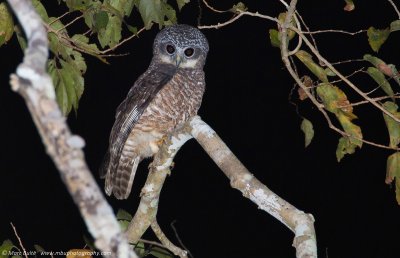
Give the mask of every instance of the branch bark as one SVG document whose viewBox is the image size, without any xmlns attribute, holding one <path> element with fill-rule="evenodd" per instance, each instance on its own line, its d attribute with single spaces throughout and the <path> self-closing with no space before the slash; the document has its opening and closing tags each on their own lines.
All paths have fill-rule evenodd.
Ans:
<svg viewBox="0 0 400 258">
<path fill-rule="evenodd" d="M 12 89 L 18 92 L 24 99 L 26 103 L 48 153 L 54 162 L 60 173 L 61 177 L 78 208 L 90 232 L 94 238 L 96 247 L 103 252 L 104 257 L 137 257 L 132 250 L 121 231 L 112 209 L 108 204 L 86 164 L 82 150 L 85 144 L 82 138 L 71 133 L 61 112 L 55 100 L 54 87 L 50 78 L 46 71 L 46 64 L 48 56 L 48 47 L 47 34 L 37 13 L 29 0 L 7 0 L 24 29 L 28 42 L 28 47 L 25 52 L 23 63 L 18 66 L 16 74 L 11 75 L 11 82 Z"/>
<path fill-rule="evenodd" d="M 170 172 L 169 168 L 175 155 L 182 145 L 188 140 L 194 137 L 213 160 L 230 180 L 232 187 L 241 191 L 245 197 L 257 204 L 259 208 L 270 214 L 285 225 L 295 233 L 295 238 L 293 244 L 297 251 L 297 257 L 317 257 L 316 237 L 313 224 L 314 220 L 311 214 L 306 214 L 293 206 L 275 194 L 251 174 L 230 150 L 222 140 L 211 127 L 206 124 L 198 115 L 189 121 L 182 129 L 171 138 L 166 140 L 155 157 L 147 180 L 142 192 L 141 202 L 137 211 L 127 230 L 128 239 L 135 244 L 148 228 L 151 224 L 153 230 L 167 248 L 175 254 L 185 258 L 186 252 L 178 248 L 178 249 L 167 239 L 157 224 L 156 217 L 160 192 L 166 177 Z"/>
<path fill-rule="evenodd" d="M 247 169 L 237 158 L 228 147 L 210 126 L 205 123 L 200 117 L 196 116 L 190 122 L 190 131 L 193 136 L 229 179 L 232 187 L 242 192 L 244 197 L 248 198 L 257 205 L 261 209 L 265 211 L 280 221 L 295 233 L 293 245 L 296 249 L 296 257 L 317 257 L 317 252 L 315 232 L 313 224 L 315 218 L 310 214 L 306 214 L 284 200 L 274 193 L 257 179 Z"/>
<path fill-rule="evenodd" d="M 176 255 L 177 255 L 183 258 L 187 257 L 187 252 L 177 247 L 170 242 L 161 230 L 156 221 L 156 217 L 161 190 L 166 178 L 170 173 L 170 167 L 172 166 L 174 157 L 182 146 L 192 137 L 189 133 L 185 131 L 185 127 L 180 130 L 170 137 L 164 140 L 164 141 L 150 166 L 150 171 L 146 181 L 145 185 L 142 189 L 141 197 L 141 201 L 134 217 L 129 225 L 126 233 L 128 240 L 132 243 L 137 243 L 148 228 L 151 226 L 153 230 L 163 245 Z"/>
</svg>

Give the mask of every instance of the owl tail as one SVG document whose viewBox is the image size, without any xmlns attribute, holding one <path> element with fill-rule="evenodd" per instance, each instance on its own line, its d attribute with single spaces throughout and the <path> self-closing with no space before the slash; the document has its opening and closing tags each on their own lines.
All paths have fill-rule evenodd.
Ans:
<svg viewBox="0 0 400 258">
<path fill-rule="evenodd" d="M 106 179 L 106 191 L 109 196 L 112 192 L 117 199 L 127 199 L 131 191 L 133 182 L 139 162 L 140 163 L 141 158 L 137 155 L 127 157 L 121 157 L 121 158 L 117 167 L 112 169 L 116 169 L 116 171 L 109 180 Z M 110 173 L 106 175 L 111 176 Z"/>
</svg>

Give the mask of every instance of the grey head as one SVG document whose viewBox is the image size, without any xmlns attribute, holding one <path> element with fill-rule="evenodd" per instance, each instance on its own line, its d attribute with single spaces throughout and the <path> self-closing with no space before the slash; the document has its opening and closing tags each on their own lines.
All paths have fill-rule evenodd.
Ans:
<svg viewBox="0 0 400 258">
<path fill-rule="evenodd" d="M 209 48 L 207 40 L 203 33 L 199 30 L 191 26 L 182 24 L 177 24 L 165 28 L 158 33 L 153 44 L 153 62 L 160 62 L 175 65 L 180 68 L 203 68 Z"/>
</svg>

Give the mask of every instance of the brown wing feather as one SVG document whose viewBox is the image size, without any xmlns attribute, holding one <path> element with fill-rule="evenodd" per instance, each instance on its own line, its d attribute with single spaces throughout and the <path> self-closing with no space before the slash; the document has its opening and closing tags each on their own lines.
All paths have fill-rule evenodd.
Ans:
<svg viewBox="0 0 400 258">
<path fill-rule="evenodd" d="M 117 169 L 122 150 L 127 139 L 130 133 L 141 116 L 150 103 L 161 89 L 170 81 L 176 72 L 176 67 L 172 65 L 162 64 L 151 66 L 135 83 L 133 87 L 130 90 L 125 100 L 118 106 L 116 113 L 116 119 L 111 132 L 109 143 L 109 147 L 100 169 L 100 174 L 103 179 L 108 173 L 111 173 L 111 179 Z"/>
</svg>

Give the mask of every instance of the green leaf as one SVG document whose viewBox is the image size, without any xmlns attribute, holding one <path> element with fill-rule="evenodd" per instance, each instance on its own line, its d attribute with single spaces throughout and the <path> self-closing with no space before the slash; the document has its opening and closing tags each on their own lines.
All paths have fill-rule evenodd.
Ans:
<svg viewBox="0 0 400 258">
<path fill-rule="evenodd" d="M 125 15 L 126 16 L 130 16 L 132 10 L 134 5 L 135 5 L 135 1 L 131 0 L 106 0 L 103 2 L 107 4 L 107 3 L 120 12 L 120 13 Z"/>
<path fill-rule="evenodd" d="M 176 13 L 174 9 L 164 1 L 160 0 L 140 0 L 138 4 L 138 9 L 140 13 L 146 29 L 150 29 L 153 23 L 158 23 L 160 27 L 166 25 L 170 25 L 176 22 Z M 164 20 L 166 16 L 167 20 Z"/>
<path fill-rule="evenodd" d="M 106 28 L 107 24 L 108 24 L 109 18 L 107 12 L 103 11 L 99 11 L 101 12 L 96 13 L 94 17 L 95 25 L 95 27 L 97 31 L 101 29 Z"/>
<path fill-rule="evenodd" d="M 392 32 L 400 30 L 400 20 L 395 20 L 397 21 L 393 21 L 390 25 L 390 32 Z"/>
<path fill-rule="evenodd" d="M 397 147 L 400 142 L 400 124 L 387 115 L 383 114 L 387 129 L 389 134 L 390 140 L 390 144 L 389 146 L 393 148 Z M 388 101 L 383 104 L 383 107 L 396 117 L 400 119 L 400 114 L 398 111 L 398 106 L 393 102 Z"/>
<path fill-rule="evenodd" d="M 98 39 L 102 48 L 104 48 L 107 46 L 113 47 L 114 46 L 119 42 L 122 36 L 121 37 L 122 23 L 121 18 L 117 16 L 108 14 L 109 15 L 109 19 L 106 28 L 100 29 L 98 32 Z"/>
<path fill-rule="evenodd" d="M 387 161 L 386 176 L 385 183 L 390 184 L 392 183 L 395 178 L 396 181 L 396 199 L 399 205 L 400 205 L 400 178 L 400 152 L 396 152 L 388 157 Z"/>
<path fill-rule="evenodd" d="M 137 34 L 138 30 L 137 27 L 131 26 L 132 25 L 127 25 L 128 30 L 134 34 Z"/>
<path fill-rule="evenodd" d="M 181 10 L 184 5 L 190 2 L 190 0 L 176 0 L 179 10 Z"/>
<path fill-rule="evenodd" d="M 100 52 L 96 44 L 89 44 L 89 38 L 84 35 L 80 34 L 75 34 L 71 39 L 74 44 L 84 51 L 89 54 L 96 55 Z M 75 58 L 77 58 L 76 56 Z"/>
<path fill-rule="evenodd" d="M 339 140 L 339 141 L 336 152 L 337 161 L 340 162 L 343 157 L 347 154 L 352 154 L 355 152 L 355 148 L 358 146 L 354 144 L 349 140 L 349 137 L 341 137 Z"/>
<path fill-rule="evenodd" d="M 353 123 L 352 122 L 353 118 L 354 119 L 358 117 L 353 113 L 353 109 L 344 92 L 337 87 L 327 83 L 323 83 L 317 86 L 317 93 L 319 97 L 322 101 L 324 105 L 325 109 L 335 114 L 340 123 L 344 130 L 350 136 L 345 138 L 350 143 L 346 145 L 343 139 L 341 144 L 339 153 L 350 153 L 353 147 L 352 145 L 362 148 L 362 143 L 361 139 L 363 138 L 361 128 Z M 337 153 L 338 158 L 344 156 L 338 155 L 338 151 Z"/>
<path fill-rule="evenodd" d="M 163 4 L 162 7 L 162 11 L 167 19 L 163 21 L 163 24 L 160 24 L 159 26 L 161 29 L 161 25 L 167 26 L 175 24 L 177 21 L 176 13 L 174 9 L 168 4 Z"/>
<path fill-rule="evenodd" d="M 305 147 L 309 147 L 308 146 L 311 142 L 314 136 L 314 131 L 312 123 L 307 119 L 304 118 L 301 124 L 301 129 L 304 133 L 305 137 Z"/>
<path fill-rule="evenodd" d="M 383 73 L 376 68 L 374 67 L 369 67 L 367 70 L 367 72 L 375 81 L 382 89 L 387 95 L 393 98 L 394 97 L 394 93 L 389 82 L 386 79 Z"/>
<path fill-rule="evenodd" d="M 32 3 L 34 7 L 43 20 L 43 21 L 47 23 L 50 22 L 47 20 L 49 20 L 47 12 L 45 8 L 39 0 L 32 0 Z"/>
<path fill-rule="evenodd" d="M 332 77 L 337 75 L 329 68 L 326 68 L 324 69 L 327 76 L 331 76 Z"/>
<path fill-rule="evenodd" d="M 83 14 L 84 20 L 86 24 L 89 28 L 95 32 L 97 32 L 96 28 L 95 27 L 95 15 L 99 12 L 103 10 L 101 10 L 102 6 L 102 3 L 99 1 L 97 1 L 92 3 L 91 7 L 84 11 Z"/>
<path fill-rule="evenodd" d="M 147 251 L 146 251 L 144 243 L 139 241 L 135 246 L 134 250 L 136 254 L 140 257 L 145 257 L 147 253 Z"/>
<path fill-rule="evenodd" d="M 377 57 L 373 56 L 369 54 L 365 54 L 363 57 L 363 59 L 369 62 L 375 66 L 375 67 L 379 69 L 378 67 L 383 65 L 387 65 L 386 64 L 384 61 Z"/>
<path fill-rule="evenodd" d="M 9 257 L 10 251 L 15 247 L 11 241 L 9 240 L 5 240 L 0 247 L 0 258 L 5 258 Z"/>
<path fill-rule="evenodd" d="M 126 211 L 122 209 L 119 209 L 116 216 L 117 218 L 117 220 L 122 220 L 131 221 L 132 219 L 132 215 L 130 214 Z"/>
<path fill-rule="evenodd" d="M 5 2 L 1 2 L 3 3 L 0 3 L 0 46 L 2 46 L 2 45 L 10 40 L 13 34 L 14 30 L 14 24 L 12 16 Z"/>
<path fill-rule="evenodd" d="M 49 61 L 48 66 L 48 72 L 52 78 L 56 93 L 57 101 L 63 114 L 66 115 L 74 108 L 75 112 L 78 107 L 78 102 L 83 92 L 84 80 L 81 74 L 76 65 L 76 64 L 59 59 L 61 67 L 57 67 L 55 60 Z"/>
<path fill-rule="evenodd" d="M 272 46 L 276 47 L 280 47 L 280 45 L 279 32 L 275 29 L 270 29 L 269 31 L 269 35 L 271 43 Z"/>
<path fill-rule="evenodd" d="M 305 51 L 301 50 L 299 50 L 295 55 L 307 68 L 323 82 L 328 82 L 327 75 L 326 71 L 320 66 L 313 61 L 311 55 Z"/>
<path fill-rule="evenodd" d="M 368 61 L 374 65 L 377 69 L 387 76 L 391 77 L 392 78 L 400 85 L 400 82 L 399 73 L 395 65 L 391 64 L 387 64 L 382 60 L 377 57 L 367 54 L 363 56 L 364 60 Z"/>
<path fill-rule="evenodd" d="M 236 4 L 229 10 L 235 13 L 238 13 L 243 12 L 248 10 L 246 9 L 248 9 L 244 3 L 240 2 Z"/>
<path fill-rule="evenodd" d="M 353 0 L 345 0 L 346 4 L 344 8 L 345 11 L 353 11 L 355 8 L 355 4 L 354 6 Z"/>
<path fill-rule="evenodd" d="M 390 33 L 390 29 L 388 28 L 382 30 L 378 29 L 373 28 L 375 27 L 370 27 L 367 32 L 368 40 L 369 43 L 372 49 L 376 52 L 378 52 L 383 43 L 386 41 Z"/>
<path fill-rule="evenodd" d="M 400 85 L 400 75 L 395 65 L 391 64 L 390 64 L 387 66 L 391 69 L 391 73 L 390 75 L 396 82 L 396 83 Z"/>
</svg>

